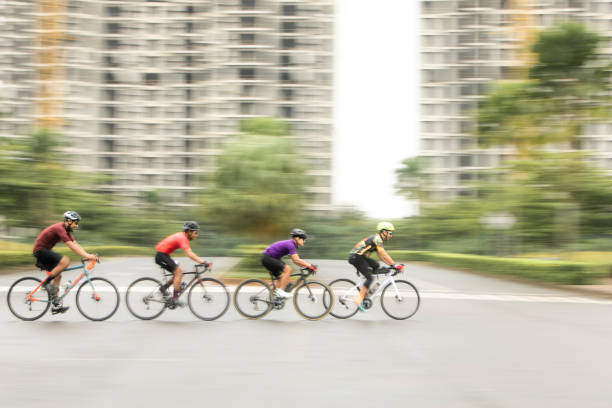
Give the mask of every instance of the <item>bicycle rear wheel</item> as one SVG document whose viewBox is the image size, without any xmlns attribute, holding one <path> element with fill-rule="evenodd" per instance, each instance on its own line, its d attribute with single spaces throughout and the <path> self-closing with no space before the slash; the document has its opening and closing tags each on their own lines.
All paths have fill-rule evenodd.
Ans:
<svg viewBox="0 0 612 408">
<path fill-rule="evenodd" d="M 126 292 L 126 304 L 129 311 L 137 318 L 145 320 L 150 320 L 155 318 L 162 314 L 166 307 L 166 301 L 159 289 L 161 284 L 158 280 L 148 277 L 136 279 L 128 288 Z"/>
<path fill-rule="evenodd" d="M 354 304 L 353 297 L 359 294 L 359 288 L 356 287 L 356 283 L 348 279 L 338 279 L 331 282 L 329 286 L 334 296 L 332 300 L 332 307 L 330 313 L 333 316 L 337 318 L 344 319 L 349 318 L 356 314 L 358 310 L 358 306 Z M 329 299 L 323 299 L 328 303 Z"/>
<path fill-rule="evenodd" d="M 114 315 L 118 308 L 120 300 L 119 292 L 113 283 L 104 278 L 98 277 L 90 278 L 90 282 L 86 281 L 81 284 L 76 294 L 76 305 L 81 314 L 90 320 L 95 321 L 102 321 L 107 319 Z"/>
<path fill-rule="evenodd" d="M 236 289 L 234 293 L 234 305 L 239 314 L 249 319 L 258 319 L 263 317 L 271 311 L 272 307 L 272 290 L 264 281 L 257 279 L 250 279 L 241 283 Z"/>
<path fill-rule="evenodd" d="M 409 318 L 416 313 L 420 305 L 420 297 L 418 291 L 414 285 L 407 281 L 403 280 L 395 280 L 395 288 L 392 282 L 383 289 L 381 296 L 381 305 L 386 314 L 392 318 L 398 320 L 404 320 Z"/>
<path fill-rule="evenodd" d="M 311 280 L 305 282 L 297 287 L 294 291 L 293 298 L 294 307 L 299 314 L 306 319 L 311 320 L 318 320 L 323 318 L 329 314 L 334 302 L 334 296 L 330 288 L 322 282 Z"/>
<path fill-rule="evenodd" d="M 40 287 L 36 292 L 31 295 L 29 300 L 27 296 L 35 290 L 40 284 L 42 280 L 32 277 L 25 277 L 19 279 L 10 286 L 7 296 L 8 307 L 15 316 L 23 320 L 32 321 L 40 318 L 46 313 L 50 306 L 50 300 L 48 292 L 44 288 Z"/>
<path fill-rule="evenodd" d="M 202 278 L 191 286 L 188 295 L 188 305 L 194 315 L 203 320 L 209 321 L 214 320 L 222 316 L 228 309 L 230 302 L 230 295 L 224 284 L 219 280 L 212 278 Z"/>
</svg>

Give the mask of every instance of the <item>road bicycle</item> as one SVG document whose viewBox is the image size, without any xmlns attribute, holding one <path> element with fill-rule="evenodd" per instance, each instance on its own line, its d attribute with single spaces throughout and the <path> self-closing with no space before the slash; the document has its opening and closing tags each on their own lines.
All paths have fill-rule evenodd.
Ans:
<svg viewBox="0 0 612 408">
<path fill-rule="evenodd" d="M 81 265 L 67 268 L 62 272 L 63 276 L 66 271 L 83 269 L 75 279 L 62 285 L 63 293 L 53 300 L 52 294 L 43 288 L 41 290 L 42 281 L 35 277 L 24 277 L 19 279 L 12 284 L 7 295 L 7 300 L 9 308 L 14 315 L 23 320 L 32 321 L 38 319 L 44 315 L 52 304 L 61 307 L 68 293 L 84 278 L 76 293 L 75 302 L 80 313 L 89 320 L 96 321 L 102 321 L 108 319 L 117 311 L 120 300 L 119 292 L 114 284 L 107 279 L 100 277 L 89 277 L 95 267 L 97 260 L 93 260 L 86 265 L 86 260 L 81 258 Z M 41 268 L 48 276 L 50 272 Z"/>
<path fill-rule="evenodd" d="M 182 273 L 185 275 L 195 275 L 189 283 L 183 282 L 178 297 L 187 292 L 188 305 L 192 313 L 200 319 L 207 321 L 215 320 L 223 315 L 228 309 L 230 302 L 230 295 L 224 284 L 215 278 L 201 277 L 203 273 L 211 271 L 211 263 L 195 264 L 194 271 Z M 126 292 L 126 302 L 128 309 L 135 317 L 145 320 L 155 319 L 163 313 L 167 308 L 174 309 L 174 305 L 170 301 L 172 294 L 171 284 L 164 295 L 161 290 L 162 282 L 150 277 L 142 277 L 131 283 Z M 173 274 L 162 268 L 162 279 L 166 284 L 173 279 Z"/>
<path fill-rule="evenodd" d="M 288 299 L 274 295 L 275 288 L 275 281 L 279 279 L 271 275 L 272 280 L 271 285 L 260 279 L 249 279 L 239 284 L 234 293 L 234 304 L 238 312 L 243 316 L 250 319 L 258 319 L 263 317 L 273 310 L 282 310 Z M 325 304 L 323 298 L 333 299 L 333 294 L 328 285 L 316 280 L 307 280 L 315 271 L 308 268 L 300 268 L 299 273 L 289 275 L 293 277 L 300 277 L 295 283 L 284 290 L 294 292 L 292 297 L 295 310 L 304 318 L 310 320 L 320 320 L 329 314 L 332 304 Z"/>
<path fill-rule="evenodd" d="M 417 288 L 411 283 L 405 280 L 397 280 L 393 277 L 402 271 L 391 266 L 378 269 L 375 273 L 377 282 L 372 284 L 363 301 L 363 306 L 366 310 L 372 307 L 374 298 L 379 297 L 383 311 L 390 317 L 397 320 L 404 320 L 413 316 L 417 311 L 420 305 L 420 297 Z M 353 303 L 353 298 L 359 294 L 361 288 L 366 280 L 358 271 L 357 273 L 361 280 L 357 284 L 349 279 L 342 278 L 332 281 L 329 285 L 335 297 L 335 301 L 326 299 L 325 301 L 333 304 L 330 314 L 337 318 L 344 319 L 349 318 L 357 313 L 359 307 Z M 383 276 L 381 284 L 379 276 Z"/>
</svg>

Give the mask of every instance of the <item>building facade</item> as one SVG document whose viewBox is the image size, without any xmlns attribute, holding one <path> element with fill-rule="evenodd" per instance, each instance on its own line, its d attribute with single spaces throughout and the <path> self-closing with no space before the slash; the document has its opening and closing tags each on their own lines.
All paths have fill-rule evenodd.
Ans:
<svg viewBox="0 0 612 408">
<path fill-rule="evenodd" d="M 0 135 L 11 137 L 21 136 L 35 125 L 54 127 L 68 142 L 67 152 L 76 170 L 114 175 L 104 189 L 133 203 L 147 191 L 164 190 L 174 205 L 186 204 L 203 187 L 201 175 L 214 172 L 216 159 L 225 144 L 238 134 L 240 120 L 263 116 L 276 117 L 289 122 L 296 148 L 305 159 L 313 183 L 308 189 L 311 210 L 325 212 L 331 208 L 332 136 L 333 24 L 334 14 L 333 1 L 277 0 L 55 0 L 47 1 L 18 0 L 0 2 L 0 16 L 5 16 L 0 28 L 0 82 L 0 108 L 5 114 L 0 120 Z"/>
<path fill-rule="evenodd" d="M 529 61 L 528 44 L 537 31 L 559 22 L 571 20 L 583 22 L 589 29 L 597 32 L 607 40 L 600 50 L 607 57 L 612 57 L 610 38 L 612 38 L 612 0 L 423 0 L 421 4 L 421 92 L 420 150 L 426 161 L 426 171 L 431 180 L 427 190 L 433 202 L 444 202 L 456 197 L 471 194 L 469 182 L 481 178 L 483 170 L 495 169 L 513 154 L 512 147 L 478 148 L 472 132 L 474 127 L 473 115 L 478 101 L 486 92 L 492 81 L 521 78 Z M 592 160 L 598 165 L 612 170 L 612 125 L 604 123 L 586 125 L 582 137 L 582 148 L 593 152 Z"/>
</svg>

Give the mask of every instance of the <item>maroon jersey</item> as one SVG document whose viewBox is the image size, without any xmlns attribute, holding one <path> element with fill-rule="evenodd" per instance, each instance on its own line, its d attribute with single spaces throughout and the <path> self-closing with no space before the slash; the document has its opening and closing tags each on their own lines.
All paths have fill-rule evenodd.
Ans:
<svg viewBox="0 0 612 408">
<path fill-rule="evenodd" d="M 74 239 L 70 233 L 66 231 L 63 221 L 52 225 L 46 228 L 40 233 L 36 239 L 34 244 L 33 253 L 34 253 L 41 249 L 51 249 L 60 241 L 65 242 L 74 241 Z"/>
</svg>

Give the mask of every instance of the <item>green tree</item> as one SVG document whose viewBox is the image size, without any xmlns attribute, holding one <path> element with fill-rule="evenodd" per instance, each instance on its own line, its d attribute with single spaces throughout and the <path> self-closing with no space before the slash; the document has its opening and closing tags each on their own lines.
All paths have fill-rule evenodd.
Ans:
<svg viewBox="0 0 612 408">
<path fill-rule="evenodd" d="M 424 161 L 424 157 L 413 157 L 402 160 L 402 167 L 396 170 L 397 181 L 395 187 L 398 193 L 408 199 L 426 200 L 428 198 L 426 187 L 429 183 L 429 179 L 428 175 L 425 171 Z"/>
<path fill-rule="evenodd" d="M 285 231 L 300 220 L 307 197 L 305 188 L 306 182 L 305 169 L 294 149 L 286 131 L 288 127 L 278 120 L 269 118 L 259 118 L 242 123 L 241 129 L 246 133 L 227 145 L 224 152 L 218 159 L 217 170 L 212 178 L 212 188 L 204 195 L 204 202 L 207 218 L 229 231 L 248 234 L 253 237 L 271 237 Z"/>
<path fill-rule="evenodd" d="M 558 142 L 575 142 L 582 131 L 582 126 L 588 121 L 608 118 L 609 64 L 598 60 L 597 48 L 602 39 L 595 33 L 587 31 L 583 24 L 567 22 L 541 32 L 531 48 L 536 57 L 536 63 L 528 69 L 529 78 L 517 81 L 503 81 L 494 85 L 490 93 L 479 101 L 476 116 L 476 135 L 480 144 L 485 146 L 498 145 L 513 145 L 521 158 L 527 157 L 535 147 Z"/>
</svg>

